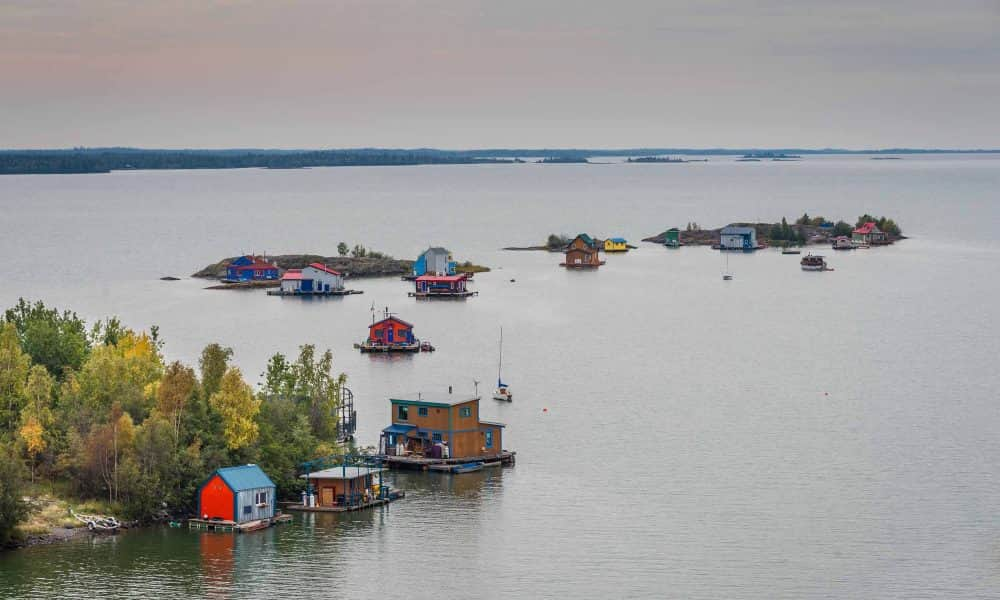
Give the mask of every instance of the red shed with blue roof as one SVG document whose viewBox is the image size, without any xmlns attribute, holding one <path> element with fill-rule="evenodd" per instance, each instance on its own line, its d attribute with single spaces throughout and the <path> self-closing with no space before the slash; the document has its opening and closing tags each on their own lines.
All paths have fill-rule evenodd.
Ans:
<svg viewBox="0 0 1000 600">
<path fill-rule="evenodd" d="M 217 469 L 200 488 L 198 494 L 198 514 L 201 519 L 227 521 L 235 523 L 272 519 L 275 515 L 276 489 L 275 485 L 259 466 L 252 464 Z"/>
</svg>

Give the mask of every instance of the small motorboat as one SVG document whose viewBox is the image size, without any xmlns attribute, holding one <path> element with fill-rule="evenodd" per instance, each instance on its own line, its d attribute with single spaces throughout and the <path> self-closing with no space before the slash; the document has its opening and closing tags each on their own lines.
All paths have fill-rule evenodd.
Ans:
<svg viewBox="0 0 1000 600">
<path fill-rule="evenodd" d="M 802 253 L 799 249 L 789 248 L 787 247 L 782 250 L 782 254 L 785 255 L 798 255 Z"/>
<path fill-rule="evenodd" d="M 433 352 L 436 348 L 428 342 L 424 341 L 420 343 L 420 351 L 423 352 Z"/>
<path fill-rule="evenodd" d="M 474 472 L 479 471 L 483 469 L 483 462 L 470 462 L 472 463 L 467 463 L 456 465 L 451 469 L 451 473 L 456 474 L 460 474 Z"/>
<path fill-rule="evenodd" d="M 802 270 L 809 271 L 824 271 L 829 270 L 823 256 L 809 254 L 801 259 L 800 263 Z"/>
</svg>

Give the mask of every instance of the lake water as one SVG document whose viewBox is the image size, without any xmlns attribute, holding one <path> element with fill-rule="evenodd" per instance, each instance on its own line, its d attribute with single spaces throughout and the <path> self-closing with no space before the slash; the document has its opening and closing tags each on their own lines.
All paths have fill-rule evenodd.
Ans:
<svg viewBox="0 0 1000 600">
<path fill-rule="evenodd" d="M 876 162 L 863 157 L 810 157 L 800 162 L 739 163 L 727 158 L 682 165 L 504 165 L 154 172 L 0 178 L 0 305 L 9 306 L 21 296 L 76 310 L 90 321 L 114 313 L 132 328 L 160 325 L 167 357 L 193 363 L 203 345 L 216 340 L 235 349 L 235 360 L 253 382 L 273 352 L 292 354 L 305 342 L 332 349 L 356 396 L 361 444 L 374 444 L 389 419 L 389 394 L 453 386 L 463 392 L 490 390 L 496 373 L 498 331 L 504 328 L 505 376 L 515 391 L 512 405 L 483 400 L 483 417 L 508 423 L 504 445 L 519 452 L 516 468 L 461 476 L 392 474 L 408 497 L 383 509 L 341 516 L 316 515 L 264 532 L 236 537 L 159 528 L 0 554 L 0 597 L 280 597 L 308 596 L 393 597 L 968 598 L 1000 595 L 1000 393 L 1000 282 L 1000 156 L 925 156 Z M 219 258 L 245 252 L 333 254 L 342 239 L 408 258 L 432 243 L 495 270 L 474 278 L 480 296 L 459 302 L 418 302 L 407 297 L 408 283 L 390 279 L 354 281 L 363 296 L 310 300 L 269 297 L 262 292 L 205 291 L 201 280 L 158 281 L 164 275 L 184 276 Z M 734 281 L 722 282 L 723 257 L 704 246 L 670 250 L 646 243 L 595 272 L 566 272 L 553 253 L 500 251 L 501 246 L 538 244 L 550 233 L 620 235 L 633 241 L 691 221 L 713 228 L 732 221 L 792 219 L 804 212 L 852 221 L 862 212 L 891 215 L 912 238 L 891 247 L 836 253 L 823 249 L 835 272 L 803 273 L 796 258 L 772 250 L 729 256 Z M 359 355 L 351 345 L 365 336 L 373 302 L 416 324 L 415 333 L 439 348 L 434 354 L 399 357 Z"/>
</svg>

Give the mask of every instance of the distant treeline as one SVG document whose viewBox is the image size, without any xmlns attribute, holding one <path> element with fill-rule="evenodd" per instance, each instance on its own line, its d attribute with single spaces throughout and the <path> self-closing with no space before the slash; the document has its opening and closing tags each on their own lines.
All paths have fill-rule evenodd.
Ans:
<svg viewBox="0 0 1000 600">
<path fill-rule="evenodd" d="M 391 150 L 373 149 L 306 151 L 256 150 L 149 150 L 120 148 L 98 149 L 0 151 L 0 174 L 104 173 L 116 170 L 265 168 L 283 169 L 313 167 L 348 166 L 386 166 L 440 164 L 468 164 L 514 162 L 507 158 L 483 157 L 472 153 L 429 150 Z"/>
<path fill-rule="evenodd" d="M 963 150 L 898 148 L 874 150 L 818 149 L 785 148 L 775 149 L 743 148 L 730 149 L 724 148 L 693 149 L 689 148 L 569 149 L 479 149 L 475 150 L 399 149 L 368 148 L 331 150 L 277 150 L 255 149 L 203 150 L 167 150 L 124 148 L 75 148 L 50 150 L 0 150 L 0 174 L 65 173 L 100 173 L 114 170 L 147 169 L 297 168 L 339 166 L 381 166 L 437 164 L 470 164 L 504 162 L 520 162 L 519 157 L 558 157 L 560 162 L 585 162 L 587 158 L 600 156 L 669 155 L 747 155 L 765 152 L 779 154 L 916 154 L 939 153 L 996 153 L 1000 150 Z"/>
</svg>

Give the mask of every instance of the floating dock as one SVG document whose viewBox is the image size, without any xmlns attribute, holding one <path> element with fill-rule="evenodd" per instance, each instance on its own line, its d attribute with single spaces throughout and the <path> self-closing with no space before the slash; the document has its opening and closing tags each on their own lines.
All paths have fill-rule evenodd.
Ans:
<svg viewBox="0 0 1000 600">
<path fill-rule="evenodd" d="M 474 291 L 464 290 L 466 291 L 444 292 L 409 292 L 408 296 L 420 299 L 439 298 L 446 298 L 450 299 L 465 298 L 478 295 L 478 291 Z"/>
<path fill-rule="evenodd" d="M 426 471 L 430 470 L 452 472 L 469 463 L 482 463 L 482 467 L 505 466 L 511 466 L 515 464 L 516 452 L 504 450 L 499 455 L 458 458 L 431 458 L 420 456 L 399 456 L 387 455 L 383 458 L 385 466 L 395 469 L 421 470 Z"/>
<path fill-rule="evenodd" d="M 267 294 L 271 296 L 342 296 L 358 294 L 363 294 L 362 290 L 345 289 L 341 290 L 317 291 L 305 291 L 305 292 L 297 290 L 293 291 L 286 291 L 278 289 L 273 290 L 268 290 Z"/>
<path fill-rule="evenodd" d="M 227 520 L 188 519 L 188 528 L 190 529 L 223 532 L 230 532 L 245 533 L 265 529 L 278 524 L 287 523 L 292 521 L 292 515 L 279 514 L 272 518 L 249 521 L 241 523 Z"/>
<path fill-rule="evenodd" d="M 393 491 L 388 497 L 375 499 L 368 502 L 364 502 L 340 506 L 306 506 L 299 504 L 286 505 L 285 509 L 290 511 L 299 512 L 332 513 L 337 513 L 357 511 L 384 505 L 399 499 L 405 498 L 405 491 Z"/>
</svg>

